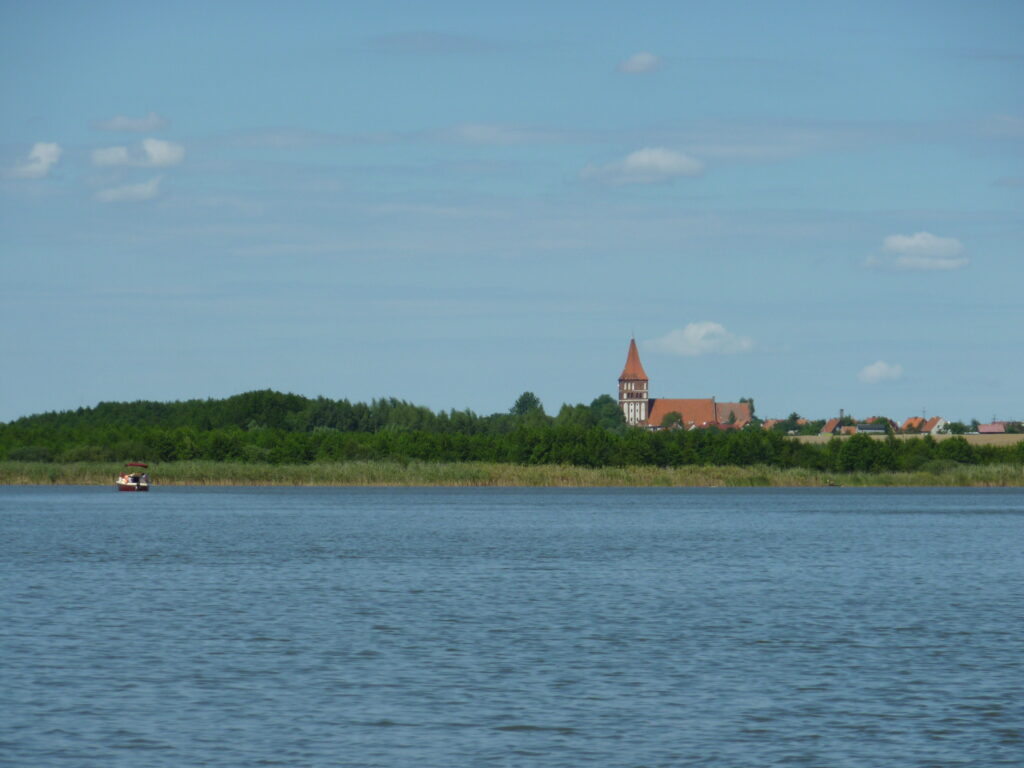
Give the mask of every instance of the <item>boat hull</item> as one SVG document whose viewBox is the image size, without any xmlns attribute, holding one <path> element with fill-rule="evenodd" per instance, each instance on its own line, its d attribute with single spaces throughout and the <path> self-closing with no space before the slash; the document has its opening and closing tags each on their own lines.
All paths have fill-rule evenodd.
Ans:
<svg viewBox="0 0 1024 768">
<path fill-rule="evenodd" d="M 149 486 L 142 484 L 116 484 L 117 490 L 121 492 L 145 492 L 149 490 Z"/>
</svg>

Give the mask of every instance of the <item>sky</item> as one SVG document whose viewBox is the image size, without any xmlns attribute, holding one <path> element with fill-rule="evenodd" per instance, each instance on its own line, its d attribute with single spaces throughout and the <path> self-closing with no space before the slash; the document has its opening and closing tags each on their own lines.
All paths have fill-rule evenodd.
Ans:
<svg viewBox="0 0 1024 768">
<path fill-rule="evenodd" d="M 522 391 L 535 391 L 549 412 L 614 391 L 634 335 L 655 397 L 753 397 L 761 417 L 871 415 L 1024 420 L 1024 2 L 1003 2 L 517 2 L 70 2 L 6 0 L 0 9 L 0 420 L 115 401 L 220 397 L 263 388 L 356 401 L 393 396 L 439 410 L 506 411 Z"/>
</svg>

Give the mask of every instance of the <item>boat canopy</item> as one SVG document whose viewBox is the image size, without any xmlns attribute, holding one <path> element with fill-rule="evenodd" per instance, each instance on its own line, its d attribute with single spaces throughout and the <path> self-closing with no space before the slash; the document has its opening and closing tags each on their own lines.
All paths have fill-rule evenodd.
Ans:
<svg viewBox="0 0 1024 768">
<path fill-rule="evenodd" d="M 141 462 L 130 462 L 125 464 L 125 466 L 130 467 L 137 467 L 148 468 L 148 464 Z"/>
</svg>

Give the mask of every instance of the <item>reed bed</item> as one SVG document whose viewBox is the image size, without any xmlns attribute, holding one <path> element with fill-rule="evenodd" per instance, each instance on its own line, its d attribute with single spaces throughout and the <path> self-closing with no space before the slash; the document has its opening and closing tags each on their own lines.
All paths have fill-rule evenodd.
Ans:
<svg viewBox="0 0 1024 768">
<path fill-rule="evenodd" d="M 804 469 L 784 469 L 767 466 L 693 466 L 665 468 L 643 466 L 591 468 L 563 465 L 522 465 L 466 462 L 454 463 L 363 461 L 283 465 L 196 461 L 151 464 L 149 471 L 155 486 L 433 486 L 456 487 L 728 487 L 917 486 L 976 487 L 1024 487 L 1024 467 L 1017 465 L 947 465 L 932 467 L 930 471 L 833 473 Z M 0 485 L 112 485 L 122 466 L 115 463 L 53 463 L 0 461 Z"/>
</svg>

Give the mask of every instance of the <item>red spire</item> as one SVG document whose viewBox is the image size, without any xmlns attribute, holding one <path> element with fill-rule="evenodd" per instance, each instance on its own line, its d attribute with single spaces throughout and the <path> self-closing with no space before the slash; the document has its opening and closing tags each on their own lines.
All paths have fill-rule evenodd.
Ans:
<svg viewBox="0 0 1024 768">
<path fill-rule="evenodd" d="M 635 340 L 635 338 L 631 338 L 626 364 L 619 378 L 621 380 L 642 380 L 647 381 L 648 377 L 641 364 Z"/>
</svg>

